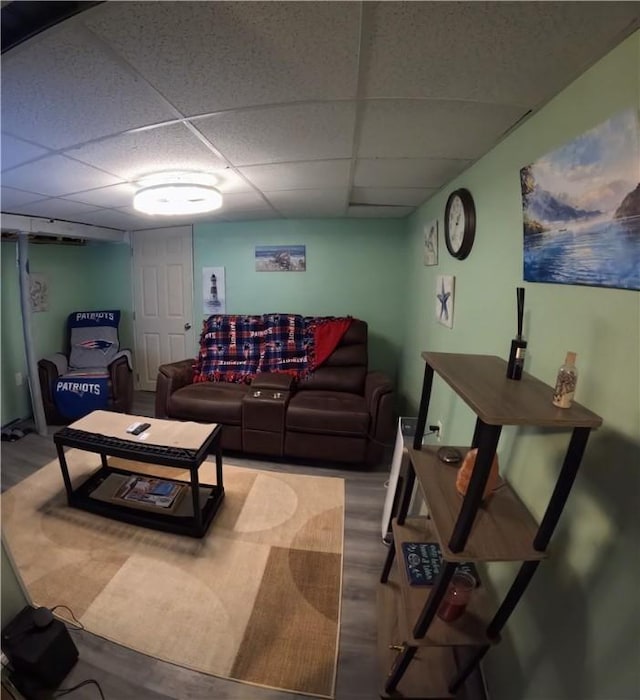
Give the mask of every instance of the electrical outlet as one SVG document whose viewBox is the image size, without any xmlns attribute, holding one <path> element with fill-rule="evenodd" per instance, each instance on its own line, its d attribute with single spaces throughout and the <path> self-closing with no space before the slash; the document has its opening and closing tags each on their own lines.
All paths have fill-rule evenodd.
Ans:
<svg viewBox="0 0 640 700">
<path fill-rule="evenodd" d="M 441 442 L 443 438 L 443 425 L 441 420 L 438 420 L 436 424 L 438 428 L 437 437 L 436 435 L 437 441 L 437 442 Z"/>
<path fill-rule="evenodd" d="M 23 383 L 23 376 L 21 372 L 16 372 L 15 375 L 15 382 L 16 386 L 21 386 Z"/>
</svg>

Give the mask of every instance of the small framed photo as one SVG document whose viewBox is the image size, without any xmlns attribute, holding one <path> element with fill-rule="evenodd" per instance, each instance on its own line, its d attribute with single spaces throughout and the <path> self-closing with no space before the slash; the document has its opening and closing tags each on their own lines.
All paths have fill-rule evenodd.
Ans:
<svg viewBox="0 0 640 700">
<path fill-rule="evenodd" d="M 272 245 L 270 246 L 255 246 L 255 268 L 257 272 L 279 272 L 306 271 L 306 245 Z"/>
<path fill-rule="evenodd" d="M 436 300 L 435 304 L 437 321 L 448 328 L 453 328 L 454 299 L 455 277 L 447 275 L 438 275 L 436 285 Z"/>
<path fill-rule="evenodd" d="M 202 278 L 203 288 L 202 292 L 203 302 L 203 315 L 226 314 L 225 267 L 203 267 L 202 272 Z"/>
<path fill-rule="evenodd" d="M 438 220 L 436 219 L 425 224 L 424 229 L 424 254 L 423 261 L 425 266 L 433 266 L 438 264 Z"/>
</svg>

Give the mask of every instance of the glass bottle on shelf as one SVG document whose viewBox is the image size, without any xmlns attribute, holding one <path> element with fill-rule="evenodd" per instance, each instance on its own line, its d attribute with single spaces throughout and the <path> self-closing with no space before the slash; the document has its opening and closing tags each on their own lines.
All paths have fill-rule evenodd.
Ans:
<svg viewBox="0 0 640 700">
<path fill-rule="evenodd" d="M 575 392 L 577 381 L 577 369 L 575 365 L 576 356 L 576 352 L 567 352 L 565 363 L 559 368 L 556 381 L 553 397 L 553 404 L 558 407 L 563 408 L 569 408 L 572 404 Z"/>
</svg>

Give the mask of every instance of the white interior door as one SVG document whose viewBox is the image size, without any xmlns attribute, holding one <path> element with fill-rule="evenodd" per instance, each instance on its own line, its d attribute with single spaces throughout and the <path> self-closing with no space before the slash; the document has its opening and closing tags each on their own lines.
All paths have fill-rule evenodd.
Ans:
<svg viewBox="0 0 640 700">
<path fill-rule="evenodd" d="M 193 271 L 192 226 L 176 227 L 133 232 L 133 268 L 135 313 L 136 389 L 155 391 L 157 372 L 159 365 L 195 356 L 195 340 L 192 326 L 193 302 Z"/>
</svg>

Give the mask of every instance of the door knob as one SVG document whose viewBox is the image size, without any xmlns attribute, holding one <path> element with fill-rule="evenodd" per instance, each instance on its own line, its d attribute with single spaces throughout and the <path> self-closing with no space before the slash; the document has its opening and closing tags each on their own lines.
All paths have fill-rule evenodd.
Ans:
<svg viewBox="0 0 640 700">
<path fill-rule="evenodd" d="M 191 329 L 191 324 L 187 322 L 187 323 L 184 324 L 184 329 L 187 330 Z"/>
</svg>

